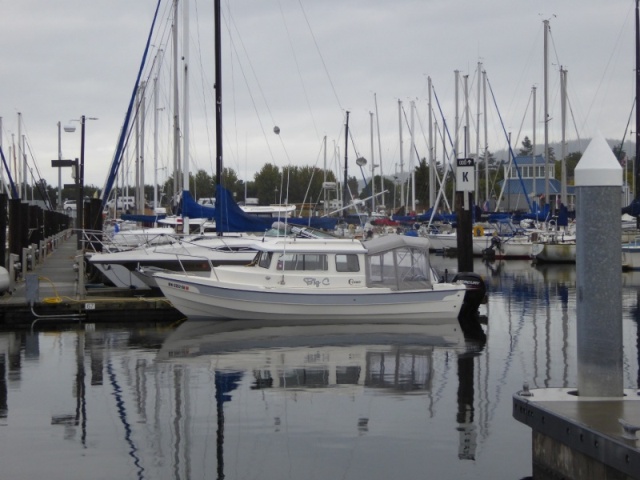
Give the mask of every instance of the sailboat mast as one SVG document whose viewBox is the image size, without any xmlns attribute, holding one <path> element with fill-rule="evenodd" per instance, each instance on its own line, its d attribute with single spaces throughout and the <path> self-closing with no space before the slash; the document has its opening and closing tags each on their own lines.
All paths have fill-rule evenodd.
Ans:
<svg viewBox="0 0 640 480">
<path fill-rule="evenodd" d="M 638 131 L 640 128 L 640 109 L 638 109 L 638 104 L 640 97 L 640 13 L 638 5 L 640 0 L 636 0 L 636 161 L 634 162 L 635 176 L 633 184 L 636 191 L 636 198 L 640 200 L 640 155 L 638 151 L 640 143 L 640 132 Z M 637 219 L 638 226 L 640 227 L 640 215 Z"/>
<path fill-rule="evenodd" d="M 183 95 L 183 164 L 183 191 L 189 191 L 189 132 L 189 117 L 188 113 L 189 101 L 189 12 L 189 0 L 183 0 Z M 190 229 L 189 221 L 189 217 L 185 215 L 183 209 L 183 229 L 184 233 L 189 233 Z"/>
<path fill-rule="evenodd" d="M 403 145 L 402 112 L 402 101 L 398 99 L 398 110 L 399 132 L 399 149 L 400 171 L 400 207 L 405 207 L 404 198 L 404 177 L 403 172 L 404 168 L 403 151 Z"/>
<path fill-rule="evenodd" d="M 180 137 L 179 114 L 179 93 L 178 70 L 178 40 L 177 36 L 178 8 L 178 0 L 174 0 L 174 9 L 172 29 L 173 63 L 173 165 L 174 171 L 173 194 L 174 201 L 177 201 L 180 190 L 181 181 L 180 180 Z"/>
<path fill-rule="evenodd" d="M 560 67 L 561 79 L 561 110 L 562 132 L 562 147 L 561 151 L 562 155 L 561 174 L 561 203 L 566 206 L 567 204 L 567 183 L 566 160 L 567 153 L 566 132 L 567 97 L 567 70 Z"/>
<path fill-rule="evenodd" d="M 221 177 L 223 169 L 222 156 L 222 102 L 222 88 L 221 65 L 221 25 L 220 0 L 214 0 L 215 19 L 215 84 L 215 101 L 216 143 L 216 185 L 222 185 Z"/>
<path fill-rule="evenodd" d="M 375 93 L 374 94 L 375 114 L 377 131 L 378 151 L 379 162 L 378 166 L 380 167 L 380 183 L 381 201 L 381 205 L 386 208 L 384 178 L 382 160 L 381 139 L 380 134 L 379 117 L 378 112 L 377 97 Z"/>
<path fill-rule="evenodd" d="M 536 204 L 538 206 L 535 213 L 538 213 L 540 209 L 539 196 L 537 190 L 536 180 L 538 175 L 537 171 L 536 158 L 536 148 L 537 142 L 536 135 L 537 125 L 536 114 L 537 106 L 536 97 L 537 87 L 533 85 L 532 90 L 532 153 L 531 151 L 532 159 L 533 174 L 532 177 L 532 194 L 534 195 Z"/>
<path fill-rule="evenodd" d="M 487 122 L 488 124 L 487 115 L 487 103 L 486 88 L 487 84 L 486 75 L 486 71 L 484 70 L 482 71 L 483 83 L 483 92 L 484 132 L 484 155 L 485 177 L 485 200 L 489 201 L 489 166 L 488 162 L 489 158 L 488 153 L 488 135 Z"/>
<path fill-rule="evenodd" d="M 475 202 L 477 206 L 480 202 L 479 201 L 480 192 L 479 183 L 479 171 L 480 159 L 479 155 L 480 145 L 480 128 L 481 108 L 480 104 L 481 98 L 481 78 L 482 63 L 478 61 L 477 78 L 477 112 L 476 135 L 475 162 L 476 166 L 475 171 Z"/>
<path fill-rule="evenodd" d="M 548 131 L 549 116 L 548 111 L 548 44 L 549 24 L 549 20 L 544 20 L 544 100 L 544 135 L 545 177 L 545 202 L 550 202 L 549 193 L 549 154 Z"/>
<path fill-rule="evenodd" d="M 348 192 L 349 192 L 348 183 L 348 148 L 349 126 L 349 111 L 346 112 L 345 131 L 345 143 L 344 172 L 343 195 L 343 217 L 347 217 L 347 202 L 349 197 Z"/>
<path fill-rule="evenodd" d="M 375 212 L 375 164 L 374 139 L 373 118 L 374 120 L 373 112 L 369 112 L 370 114 L 370 138 L 371 160 L 371 207 L 371 213 Z"/>
<path fill-rule="evenodd" d="M 436 179 L 435 156 L 436 153 L 434 140 L 433 129 L 432 92 L 432 82 L 431 77 L 428 77 L 428 118 L 429 152 L 429 203 L 428 207 L 435 210 L 436 188 Z"/>
</svg>

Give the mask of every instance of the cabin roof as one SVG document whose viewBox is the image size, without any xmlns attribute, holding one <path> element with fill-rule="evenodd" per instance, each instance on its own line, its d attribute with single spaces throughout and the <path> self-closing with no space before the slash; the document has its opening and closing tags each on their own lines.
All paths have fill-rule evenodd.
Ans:
<svg viewBox="0 0 640 480">
<path fill-rule="evenodd" d="M 339 238 L 333 239 L 312 239 L 280 238 L 276 240 L 261 242 L 255 244 L 257 250 L 271 252 L 310 253 L 365 253 L 366 251 L 361 241 L 353 239 L 343 239 Z"/>
</svg>

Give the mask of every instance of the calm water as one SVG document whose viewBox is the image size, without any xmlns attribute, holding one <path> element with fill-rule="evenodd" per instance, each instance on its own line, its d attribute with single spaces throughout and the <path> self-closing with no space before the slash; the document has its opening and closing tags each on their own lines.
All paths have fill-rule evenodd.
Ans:
<svg viewBox="0 0 640 480">
<path fill-rule="evenodd" d="M 434 328 L 411 326 L 265 326 L 256 322 L 184 323 L 180 325 L 119 328 L 87 325 L 69 332 L 46 332 L 44 323 L 35 327 L 40 333 L 0 332 L 0 477 L 4 479 L 267 479 L 375 479 L 406 478 L 445 479 L 520 479 L 531 475 L 531 430 L 511 418 L 512 396 L 526 380 L 533 387 L 567 387 L 576 385 L 575 270 L 573 266 L 533 267 L 526 261 L 495 262 L 490 268 L 477 261 L 475 271 L 486 275 L 490 292 L 489 304 L 481 310 L 487 316 L 486 343 L 464 341 L 455 325 L 444 324 Z M 623 274 L 624 354 L 625 389 L 638 387 L 638 274 Z M 439 267 L 455 269 L 456 261 L 435 257 Z"/>
</svg>

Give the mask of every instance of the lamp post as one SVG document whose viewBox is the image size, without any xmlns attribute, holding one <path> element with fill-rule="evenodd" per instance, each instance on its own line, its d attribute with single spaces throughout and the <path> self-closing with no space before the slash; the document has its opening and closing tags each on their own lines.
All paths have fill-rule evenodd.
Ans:
<svg viewBox="0 0 640 480">
<path fill-rule="evenodd" d="M 76 219 L 77 239 L 77 249 L 82 250 L 82 235 L 84 215 L 84 167 L 85 145 L 85 128 L 86 120 L 99 120 L 95 117 L 87 117 L 83 114 L 79 120 L 71 120 L 71 122 L 75 121 L 79 121 L 81 125 L 81 135 L 80 158 L 76 173 Z M 68 125 L 64 127 L 65 132 L 74 132 L 76 127 L 72 125 Z"/>
<path fill-rule="evenodd" d="M 57 207 L 56 211 L 62 211 L 62 176 L 61 174 L 62 168 L 58 166 L 58 186 Z M 61 141 L 61 123 L 59 120 L 57 124 L 58 130 L 58 160 L 62 160 Z"/>
</svg>

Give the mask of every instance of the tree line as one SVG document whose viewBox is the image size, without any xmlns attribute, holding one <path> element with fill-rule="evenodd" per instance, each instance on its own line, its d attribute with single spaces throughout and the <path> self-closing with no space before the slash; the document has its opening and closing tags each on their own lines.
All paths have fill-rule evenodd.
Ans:
<svg viewBox="0 0 640 480">
<path fill-rule="evenodd" d="M 223 169 L 220 183 L 232 193 L 237 202 L 242 203 L 249 198 L 258 200 L 261 205 L 284 203 L 293 204 L 303 204 L 319 209 L 324 199 L 323 182 L 342 184 L 342 178 L 338 179 L 332 171 L 325 172 L 320 168 L 308 166 L 297 166 L 279 167 L 268 162 L 248 181 L 242 180 L 232 168 Z M 402 176 L 373 176 L 374 190 L 376 194 L 375 205 L 383 204 L 389 214 L 396 211 L 413 197 L 408 180 L 409 174 Z M 490 196 L 499 194 L 499 182 L 504 179 L 504 167 L 509 161 L 496 159 L 492 152 L 487 151 L 488 160 L 485 165 L 483 151 L 476 165 L 478 172 L 478 191 L 484 193 L 486 180 L 485 169 L 489 168 Z M 426 158 L 421 158 L 414 170 L 416 190 L 415 196 L 420 212 L 429 209 L 429 170 Z M 216 177 L 201 169 L 189 175 L 190 192 L 194 198 L 215 198 Z M 56 210 L 58 194 L 57 188 L 43 180 L 27 187 L 27 199 L 42 200 Z M 355 198 L 366 199 L 372 195 L 371 177 L 349 175 L 348 180 L 349 190 Z M 173 205 L 174 179 L 172 175 L 163 183 L 158 186 L 158 204 L 171 210 Z M 576 166 L 582 155 L 581 151 L 568 154 L 565 160 L 568 184 L 572 185 Z M 519 156 L 530 156 L 534 150 L 529 138 L 525 137 L 518 152 Z M 549 148 L 549 162 L 553 163 L 555 170 L 555 178 L 560 179 L 562 162 L 557 161 L 553 148 Z M 623 166 L 628 160 L 621 143 L 611 149 Z M 145 185 L 143 193 L 149 207 L 153 203 L 154 185 Z M 85 198 L 99 197 L 100 189 L 93 185 L 85 185 Z M 75 188 L 62 188 L 62 200 L 76 198 Z M 453 175 L 449 174 L 445 183 L 445 194 L 451 196 L 453 187 Z M 117 195 L 136 196 L 136 187 L 120 188 Z M 631 184 L 633 179 L 633 165 L 625 170 L 627 183 Z M 445 169 L 441 161 L 436 161 L 438 176 L 441 180 Z M 381 182 L 386 193 L 380 195 Z M 400 197 L 402 190 L 405 194 L 404 202 Z M 332 199 L 337 197 L 334 192 Z"/>
</svg>

